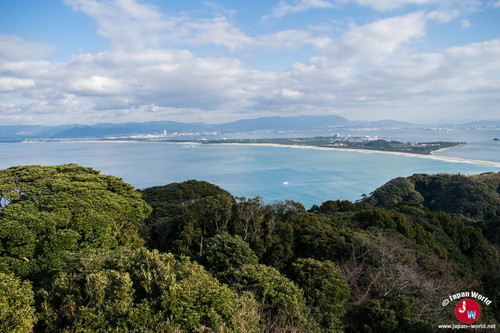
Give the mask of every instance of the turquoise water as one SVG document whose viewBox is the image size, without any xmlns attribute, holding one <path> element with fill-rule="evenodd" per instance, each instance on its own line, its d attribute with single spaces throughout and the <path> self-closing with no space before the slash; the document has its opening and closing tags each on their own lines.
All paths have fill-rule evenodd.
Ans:
<svg viewBox="0 0 500 333">
<path fill-rule="evenodd" d="M 278 200 L 293 200 L 301 202 L 307 207 L 329 200 L 343 199 L 354 200 L 360 199 L 363 193 L 368 194 L 389 180 L 399 176 L 408 176 L 414 173 L 437 173 L 441 172 L 471 174 L 493 171 L 500 172 L 500 166 L 379 153 L 324 150 L 286 147 L 213 145 L 177 144 L 170 143 L 98 142 L 91 143 L 83 142 L 62 143 L 0 143 L 0 170 L 15 165 L 28 165 L 32 164 L 51 165 L 70 163 L 76 163 L 99 170 L 104 174 L 110 174 L 120 177 L 137 188 L 143 188 L 191 179 L 204 180 L 218 185 L 237 196 L 253 197 L 259 195 L 267 202 Z"/>
<path fill-rule="evenodd" d="M 298 138 L 302 137 L 329 136 L 333 134 L 339 134 L 344 137 L 349 136 L 358 136 L 362 135 L 371 136 L 377 136 L 382 139 L 388 140 L 422 142 L 442 141 L 461 142 L 467 142 L 466 145 L 446 150 L 439 153 L 440 155 L 454 157 L 500 162 L 500 141 L 493 141 L 494 138 L 500 138 L 500 129 L 449 129 L 431 130 L 417 127 L 417 128 L 383 129 L 341 128 L 337 128 L 326 131 L 325 130 L 315 131 L 298 131 L 277 133 L 273 132 L 241 133 L 220 134 L 212 136 L 199 136 L 195 139 L 205 138 L 210 139 L 233 138 L 264 138 L 293 137 Z"/>
<path fill-rule="evenodd" d="M 391 139 L 399 141 L 419 141 L 423 142 L 438 141 L 467 142 L 466 145 L 453 148 L 440 152 L 439 155 L 472 159 L 500 162 L 500 141 L 493 141 L 494 138 L 500 138 L 500 130 L 496 129 L 486 130 L 462 129 L 439 131 L 432 131 L 417 129 L 412 130 L 384 130 L 372 132 L 363 132 L 369 135 L 374 133 L 382 138 L 389 140 Z"/>
</svg>

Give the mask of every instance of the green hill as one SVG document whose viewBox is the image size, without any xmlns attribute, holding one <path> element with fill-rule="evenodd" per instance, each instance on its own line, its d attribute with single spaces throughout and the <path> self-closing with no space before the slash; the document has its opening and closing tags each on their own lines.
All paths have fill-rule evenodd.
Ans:
<svg viewBox="0 0 500 333">
<path fill-rule="evenodd" d="M 367 198 L 365 202 L 378 206 L 389 206 L 401 202 L 416 202 L 421 203 L 433 211 L 442 211 L 452 214 L 457 214 L 476 219 L 489 219 L 500 215 L 500 173 L 483 173 L 485 174 L 467 176 L 458 174 L 440 174 L 434 175 L 416 174 L 406 178 L 396 178 L 377 189 Z"/>
<path fill-rule="evenodd" d="M 137 191 L 117 177 L 103 175 L 92 169 L 71 164 L 51 167 L 35 166 L 13 167 L 0 172 L 0 332 L 339 332 L 433 332 L 443 323 L 459 323 L 454 313 L 459 300 L 453 300 L 447 305 L 442 302 L 458 292 L 475 291 L 492 301 L 488 306 L 480 300 L 481 314 L 477 324 L 498 325 L 500 318 L 500 279 L 499 252 L 483 236 L 483 230 L 498 231 L 497 200 L 498 174 L 471 176 L 447 175 L 419 175 L 395 179 L 375 191 L 365 202 L 327 201 L 307 211 L 301 203 L 289 201 L 266 204 L 259 198 L 237 198 L 215 185 L 194 180 Z M 452 215 L 438 210 L 444 205 Z"/>
</svg>

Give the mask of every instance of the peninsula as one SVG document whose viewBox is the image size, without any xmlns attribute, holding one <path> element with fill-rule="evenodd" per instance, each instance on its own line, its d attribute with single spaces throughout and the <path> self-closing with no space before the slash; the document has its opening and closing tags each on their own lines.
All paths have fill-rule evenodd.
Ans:
<svg viewBox="0 0 500 333">
<path fill-rule="evenodd" d="M 325 148 L 346 149 L 371 150 L 375 151 L 394 152 L 429 155 L 436 151 L 454 147 L 465 144 L 465 142 L 403 142 L 391 140 L 390 141 L 370 136 L 354 136 L 342 137 L 337 134 L 332 136 L 321 136 L 306 138 L 282 138 L 260 139 L 226 139 L 208 140 L 204 139 L 193 141 L 201 144 L 266 144 L 290 146 L 301 146 Z M 175 142 L 194 142 L 191 140 L 175 140 Z"/>
</svg>

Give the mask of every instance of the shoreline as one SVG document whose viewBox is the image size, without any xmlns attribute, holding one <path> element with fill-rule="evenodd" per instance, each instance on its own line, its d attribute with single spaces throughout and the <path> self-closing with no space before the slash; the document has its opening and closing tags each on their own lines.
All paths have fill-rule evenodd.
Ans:
<svg viewBox="0 0 500 333">
<path fill-rule="evenodd" d="M 437 155 L 435 153 L 465 145 L 464 143 L 456 146 L 443 148 L 433 151 L 429 154 L 420 154 L 407 152 L 387 151 L 379 150 L 361 149 L 347 148 L 325 147 L 306 145 L 289 145 L 273 143 L 223 143 L 225 142 L 217 143 L 206 143 L 194 141 L 185 141 L 181 142 L 167 141 L 149 141 L 127 140 L 76 140 L 74 141 L 68 140 L 66 141 L 55 141 L 62 143 L 111 143 L 115 142 L 120 143 L 158 143 L 181 144 L 208 145 L 220 145 L 249 146 L 287 147 L 295 148 L 323 150 L 346 151 L 368 153 L 378 153 L 414 157 L 462 162 L 480 164 L 485 164 L 500 167 L 500 162 L 472 159 L 466 158 Z M 24 143 L 39 143 L 35 142 L 25 141 Z"/>
<path fill-rule="evenodd" d="M 455 146 L 451 147 L 447 147 L 432 151 L 431 152 L 429 155 L 434 155 L 435 153 L 450 149 L 464 146 L 468 143 L 462 143 L 460 144 L 459 144 Z"/>
<path fill-rule="evenodd" d="M 369 153 L 377 153 L 390 154 L 404 156 L 425 158 L 432 159 L 448 160 L 462 162 L 466 162 L 480 164 L 484 164 L 493 165 L 500 168 L 500 162 L 454 157 L 439 155 L 435 155 L 436 152 L 438 152 L 457 147 L 458 146 L 443 148 L 433 151 L 429 154 L 422 154 L 392 151 L 374 150 L 366 149 L 362 149 L 326 147 L 322 147 L 306 145 L 287 145 L 271 143 L 208 143 L 204 145 L 246 145 L 259 146 L 282 147 L 300 148 L 307 149 L 327 150 L 344 151 L 358 152 Z M 195 144 L 198 142 L 185 142 L 184 143 Z M 465 144 L 461 144 L 460 146 Z"/>
</svg>

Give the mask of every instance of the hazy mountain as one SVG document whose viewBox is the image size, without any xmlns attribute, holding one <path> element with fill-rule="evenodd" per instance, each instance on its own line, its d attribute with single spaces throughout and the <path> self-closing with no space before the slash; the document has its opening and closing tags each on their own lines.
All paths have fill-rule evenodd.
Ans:
<svg viewBox="0 0 500 333">
<path fill-rule="evenodd" d="M 477 121 L 469 122 L 462 125 L 469 126 L 488 127 L 500 127 L 500 120 L 483 120 L 481 121 Z"/>
<path fill-rule="evenodd" d="M 204 123 L 184 123 L 168 121 L 157 121 L 159 122 L 132 123 L 134 122 L 117 124 L 107 123 L 99 124 L 91 126 L 77 126 L 58 133 L 52 136 L 54 138 L 66 138 L 89 137 L 118 136 L 134 135 L 148 133 L 160 133 L 165 130 L 170 133 L 173 132 L 184 132 L 209 130 L 212 126 Z"/>
<path fill-rule="evenodd" d="M 394 127 L 404 127 L 415 126 L 410 123 L 392 120 L 366 121 L 351 121 L 343 117 L 335 115 L 325 116 L 267 117 L 252 119 L 247 119 L 219 124 L 195 123 L 188 123 L 169 121 L 157 121 L 140 123 L 136 122 L 120 123 L 102 123 L 94 125 L 35 126 L 0 126 L 0 139 L 5 141 L 14 140 L 46 138 L 95 138 L 111 136 L 129 136 L 148 133 L 161 133 L 165 130 L 170 133 L 214 131 L 221 132 L 240 132 L 264 130 L 272 131 L 293 130 L 304 130 L 327 129 L 343 127 L 369 127 L 373 128 Z"/>
<path fill-rule="evenodd" d="M 266 117 L 254 119 L 248 119 L 240 120 L 228 123 L 215 125 L 215 128 L 220 131 L 244 131 L 267 130 L 307 130 L 332 127 L 349 126 L 351 122 L 347 119 L 343 117 L 334 115 L 327 116 L 309 116 L 287 117 Z"/>
<path fill-rule="evenodd" d="M 304 130 L 343 126 L 347 126 L 351 123 L 348 119 L 338 116 L 301 116 L 297 117 L 266 117 L 262 118 L 241 120 L 233 122 L 218 124 L 194 123 L 186 123 L 166 121 L 139 123 L 107 124 L 99 124 L 91 126 L 77 126 L 53 135 L 54 138 L 98 137 L 107 136 L 119 136 L 132 135 L 144 133 L 160 133 L 165 130 L 170 133 L 175 132 L 193 132 L 208 131 L 231 132 L 238 132 L 262 130 Z"/>
<path fill-rule="evenodd" d="M 31 125 L 14 125 L 12 126 L 0 126 L 0 139 L 9 139 L 32 138 L 45 138 L 50 137 L 60 132 L 71 128 L 76 125 L 49 126 Z"/>
<path fill-rule="evenodd" d="M 400 121 L 392 120 L 380 120 L 376 121 L 350 121 L 348 126 L 351 127 L 362 127 L 379 128 L 400 127 L 406 127 L 415 126 L 415 124 Z"/>
</svg>

